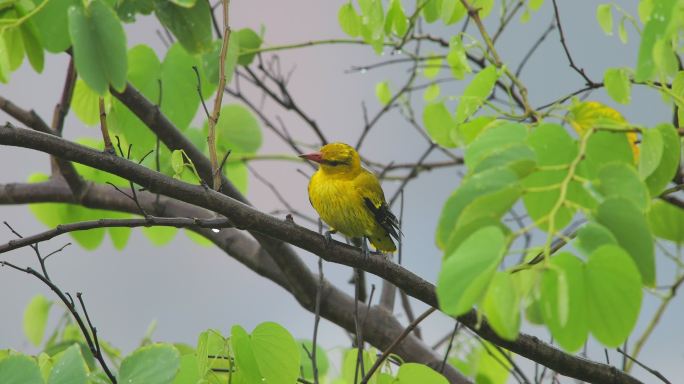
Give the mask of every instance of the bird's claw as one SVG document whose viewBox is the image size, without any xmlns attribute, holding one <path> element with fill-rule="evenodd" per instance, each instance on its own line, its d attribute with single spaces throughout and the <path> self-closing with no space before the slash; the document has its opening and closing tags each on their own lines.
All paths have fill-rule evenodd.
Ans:
<svg viewBox="0 0 684 384">
<path fill-rule="evenodd" d="M 326 248 L 329 248 L 332 244 L 333 240 L 332 235 L 333 233 L 334 235 L 335 231 L 326 231 L 324 234 L 325 238 L 325 242 Z"/>
</svg>

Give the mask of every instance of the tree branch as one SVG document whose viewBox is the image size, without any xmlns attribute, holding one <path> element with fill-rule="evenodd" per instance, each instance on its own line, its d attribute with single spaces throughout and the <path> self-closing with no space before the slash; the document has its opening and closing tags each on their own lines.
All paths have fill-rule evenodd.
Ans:
<svg viewBox="0 0 684 384">
<path fill-rule="evenodd" d="M 365 270 L 391 282 L 408 294 L 431 306 L 439 308 L 434 286 L 406 269 L 380 258 L 364 258 L 358 249 L 338 242 L 328 243 L 323 236 L 293 223 L 275 218 L 220 193 L 173 179 L 121 158 L 108 155 L 53 136 L 14 127 L 10 123 L 0 128 L 0 144 L 23 147 L 61 156 L 66 160 L 75 161 L 125 178 L 145 187 L 152 192 L 158 192 L 182 201 L 225 215 L 239 229 L 248 229 L 261 243 L 270 255 L 280 255 L 290 251 L 286 244 L 263 241 L 267 237 L 284 241 L 320 256 L 329 261 Z M 535 337 L 522 334 L 514 341 L 504 340 L 494 333 L 485 320 L 479 319 L 475 311 L 471 310 L 457 319 L 486 340 L 545 365 L 564 375 L 583 380 L 601 383 L 640 383 L 637 379 L 603 364 L 567 354 L 541 341 Z M 286 276 L 291 290 L 303 306 L 310 310 L 314 307 L 317 282 L 308 269 L 299 265 L 282 265 L 291 261 L 284 257 L 273 257 Z M 329 313 L 329 308 L 325 305 L 320 309 L 323 316 Z M 293 273 L 299 272 L 307 274 L 298 276 L 298 281 L 293 281 Z M 350 310 L 347 314 L 352 325 L 353 321 Z"/>
</svg>

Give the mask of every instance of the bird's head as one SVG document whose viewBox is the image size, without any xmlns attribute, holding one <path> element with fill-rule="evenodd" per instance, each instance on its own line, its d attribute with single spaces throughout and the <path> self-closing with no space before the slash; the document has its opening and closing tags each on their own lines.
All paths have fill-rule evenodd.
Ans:
<svg viewBox="0 0 684 384">
<path fill-rule="evenodd" d="M 361 169 L 360 160 L 360 156 L 353 147 L 344 143 L 335 142 L 325 145 L 317 152 L 302 155 L 299 157 L 319 163 L 322 171 L 331 174 L 353 174 Z"/>
</svg>

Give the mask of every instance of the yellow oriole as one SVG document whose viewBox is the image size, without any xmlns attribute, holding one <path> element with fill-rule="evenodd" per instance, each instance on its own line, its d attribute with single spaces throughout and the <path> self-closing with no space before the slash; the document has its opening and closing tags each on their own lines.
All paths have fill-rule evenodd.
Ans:
<svg viewBox="0 0 684 384">
<path fill-rule="evenodd" d="M 354 148 L 344 143 L 331 143 L 322 147 L 318 152 L 303 155 L 299 157 L 321 164 L 310 180 L 308 190 L 310 203 L 324 222 L 330 226 L 330 233 L 340 232 L 349 238 L 367 238 L 378 251 L 393 252 L 397 249 L 392 238 L 399 240 L 399 222 L 389 209 L 382 189 L 376 176 L 361 166 L 360 157 Z"/>
</svg>

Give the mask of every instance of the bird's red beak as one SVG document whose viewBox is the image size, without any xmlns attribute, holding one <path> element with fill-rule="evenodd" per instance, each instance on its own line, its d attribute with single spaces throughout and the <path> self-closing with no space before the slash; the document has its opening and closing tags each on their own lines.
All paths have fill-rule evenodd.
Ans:
<svg viewBox="0 0 684 384">
<path fill-rule="evenodd" d="M 299 155 L 299 157 L 305 159 L 319 163 L 321 163 L 323 156 L 321 152 L 314 152 L 312 153 Z"/>
</svg>

